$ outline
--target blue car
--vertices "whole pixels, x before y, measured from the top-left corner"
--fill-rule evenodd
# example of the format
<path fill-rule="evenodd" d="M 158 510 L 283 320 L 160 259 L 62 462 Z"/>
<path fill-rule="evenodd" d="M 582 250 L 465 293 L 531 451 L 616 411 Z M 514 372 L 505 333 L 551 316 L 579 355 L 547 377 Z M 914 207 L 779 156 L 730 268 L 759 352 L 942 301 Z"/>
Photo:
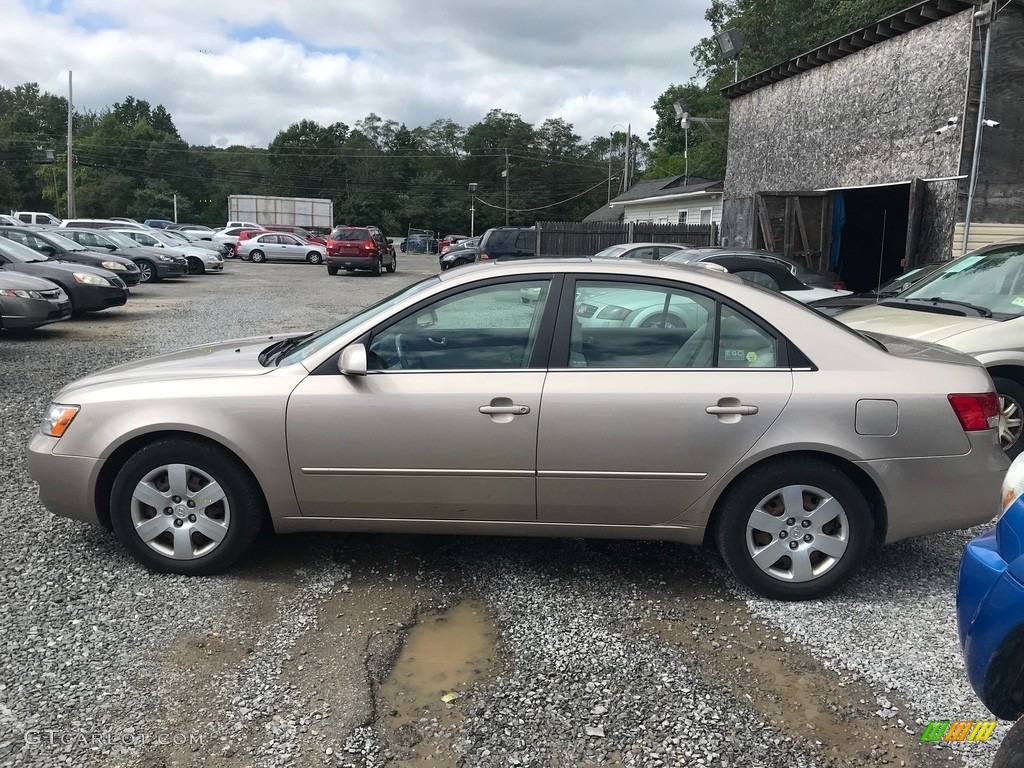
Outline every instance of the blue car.
<path fill-rule="evenodd" d="M 1002 514 L 994 529 L 972 540 L 967 546 L 960 567 L 956 606 L 960 639 L 970 682 L 985 706 L 997 717 L 1019 721 L 1004 738 L 992 768 L 1024 768 L 1024 693 L 1024 453 L 1011 464 L 1004 479 L 1002 491 Z"/>

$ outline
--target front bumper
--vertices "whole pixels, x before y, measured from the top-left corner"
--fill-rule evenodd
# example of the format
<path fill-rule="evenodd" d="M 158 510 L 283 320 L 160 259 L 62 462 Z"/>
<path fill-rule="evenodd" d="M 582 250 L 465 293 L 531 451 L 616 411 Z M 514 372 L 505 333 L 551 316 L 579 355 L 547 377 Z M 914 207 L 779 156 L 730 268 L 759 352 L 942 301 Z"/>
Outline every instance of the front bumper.
<path fill-rule="evenodd" d="M 969 680 L 981 700 L 997 717 L 1014 720 L 1023 714 L 1021 705 L 1010 698 L 1009 691 L 1021 685 L 1021 681 L 1014 682 L 1009 676 L 1022 674 L 1021 669 L 1009 669 L 1007 664 L 993 663 L 1002 648 L 1005 652 L 1013 642 L 1018 642 L 1024 627 L 1024 556 L 1008 563 L 1000 553 L 997 530 L 992 530 L 974 539 L 968 544 L 960 564 L 956 603 L 958 630 Z M 1018 500 L 1006 514 L 1016 514 L 1024 522 L 1024 501 Z"/>
<path fill-rule="evenodd" d="M 177 262 L 172 262 L 156 261 L 155 264 L 157 277 L 160 278 L 183 276 L 187 274 L 187 267 Z"/>
<path fill-rule="evenodd" d="M 71 287 L 69 292 L 76 311 L 97 311 L 126 304 L 129 296 L 129 291 L 122 281 L 122 285 L 113 285 L 105 286 L 77 283 Z"/>
<path fill-rule="evenodd" d="M 61 455 L 54 455 L 53 451 L 59 439 L 43 435 L 37 431 L 30 440 L 27 453 L 29 474 L 39 487 L 39 499 L 46 509 L 58 516 L 71 518 L 98 525 L 100 521 L 95 504 L 95 489 L 102 463 L 101 459 Z"/>
<path fill-rule="evenodd" d="M 11 329 L 29 329 L 39 327 L 43 325 L 68 319 L 72 314 L 71 303 L 65 298 L 58 299 L 9 297 L 0 297 L 0 327 Z"/>

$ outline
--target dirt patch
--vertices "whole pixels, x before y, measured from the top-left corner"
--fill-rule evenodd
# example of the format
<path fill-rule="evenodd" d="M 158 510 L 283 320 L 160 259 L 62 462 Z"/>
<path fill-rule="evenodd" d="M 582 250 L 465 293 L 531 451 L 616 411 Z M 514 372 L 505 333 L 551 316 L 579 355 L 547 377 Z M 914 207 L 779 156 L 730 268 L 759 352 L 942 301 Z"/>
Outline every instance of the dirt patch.
<path fill-rule="evenodd" d="M 869 684 L 829 669 L 794 640 L 749 614 L 746 604 L 711 583 L 697 585 L 679 584 L 667 589 L 651 590 L 645 595 L 647 608 L 636 629 L 655 633 L 665 641 L 689 650 L 708 679 L 727 685 L 735 699 L 749 703 L 769 723 L 834 767 L 889 765 L 924 768 L 948 765 L 948 754 L 940 754 L 920 743 L 917 735 L 906 732 L 907 723 L 916 729 L 908 704 L 889 693 L 882 707 Z"/>

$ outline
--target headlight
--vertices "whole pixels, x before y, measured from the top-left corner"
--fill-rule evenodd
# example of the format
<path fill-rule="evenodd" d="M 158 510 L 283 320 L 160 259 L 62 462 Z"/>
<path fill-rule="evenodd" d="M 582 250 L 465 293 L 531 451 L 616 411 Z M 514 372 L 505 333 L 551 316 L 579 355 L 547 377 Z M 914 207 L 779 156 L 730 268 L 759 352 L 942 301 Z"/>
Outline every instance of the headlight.
<path fill-rule="evenodd" d="M 1024 491 L 1024 453 L 1013 460 L 1004 478 L 1002 485 L 1000 515 L 1007 510 L 1017 499 Z"/>
<path fill-rule="evenodd" d="M 619 321 L 624 320 L 631 314 L 630 310 L 622 307 L 608 306 L 598 312 L 596 316 L 598 319 Z"/>
<path fill-rule="evenodd" d="M 160 253 L 157 257 L 160 261 L 171 262 L 176 261 L 173 257 L 161 254 Z"/>
<path fill-rule="evenodd" d="M 112 283 L 107 279 L 103 277 L 89 273 L 83 273 L 75 272 L 73 276 L 76 282 L 94 285 L 112 285 Z"/>
<path fill-rule="evenodd" d="M 38 291 L 30 290 L 6 289 L 0 289 L 0 295 L 11 297 L 27 298 L 40 299 L 44 297 Z"/>
<path fill-rule="evenodd" d="M 118 262 L 109 261 L 101 262 L 101 266 L 106 269 L 114 271 L 126 271 L 126 266 Z"/>
<path fill-rule="evenodd" d="M 40 426 L 40 431 L 45 435 L 59 438 L 63 436 L 80 409 L 78 405 L 70 405 L 55 403 L 51 403 Z"/>

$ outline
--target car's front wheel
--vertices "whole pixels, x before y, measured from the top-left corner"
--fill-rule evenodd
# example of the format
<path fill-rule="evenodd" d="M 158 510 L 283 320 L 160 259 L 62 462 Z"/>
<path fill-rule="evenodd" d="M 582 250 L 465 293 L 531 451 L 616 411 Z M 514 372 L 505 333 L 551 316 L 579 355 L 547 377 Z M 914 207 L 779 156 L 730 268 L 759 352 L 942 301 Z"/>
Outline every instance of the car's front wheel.
<path fill-rule="evenodd" d="M 221 571 L 236 561 L 252 544 L 265 520 L 265 504 L 248 470 L 240 460 L 223 450 L 202 441 L 190 439 L 164 439 L 146 446 L 130 457 L 118 472 L 113 485 L 110 510 L 112 526 L 117 537 L 136 559 L 154 571 L 193 575 L 205 575 Z"/>
<path fill-rule="evenodd" d="M 137 263 L 140 271 L 140 282 L 147 283 L 155 282 L 158 280 L 156 267 L 152 262 L 144 260 Z"/>
<path fill-rule="evenodd" d="M 202 260 L 197 257 L 188 257 L 188 274 L 205 274 L 205 266 L 202 261 Z"/>
<path fill-rule="evenodd" d="M 727 565 L 739 580 L 760 594 L 781 600 L 803 600 L 821 597 L 837 589 L 859 568 L 869 549 L 873 534 L 873 519 L 865 498 L 852 480 L 834 465 L 812 458 L 793 458 L 775 461 L 755 468 L 737 480 L 721 499 L 715 534 L 719 550 Z"/>
<path fill-rule="evenodd" d="M 306 259 L 310 264 L 317 265 L 323 261 L 323 257 L 320 253 L 315 251 L 312 251 L 307 254 Z"/>
<path fill-rule="evenodd" d="M 1024 441 L 1021 436 L 1024 431 L 1024 387 L 1012 379 L 996 376 L 993 380 L 999 399 L 999 422 L 998 427 L 1000 443 L 1007 456 L 1012 459 L 1019 455 L 1024 449 Z"/>

